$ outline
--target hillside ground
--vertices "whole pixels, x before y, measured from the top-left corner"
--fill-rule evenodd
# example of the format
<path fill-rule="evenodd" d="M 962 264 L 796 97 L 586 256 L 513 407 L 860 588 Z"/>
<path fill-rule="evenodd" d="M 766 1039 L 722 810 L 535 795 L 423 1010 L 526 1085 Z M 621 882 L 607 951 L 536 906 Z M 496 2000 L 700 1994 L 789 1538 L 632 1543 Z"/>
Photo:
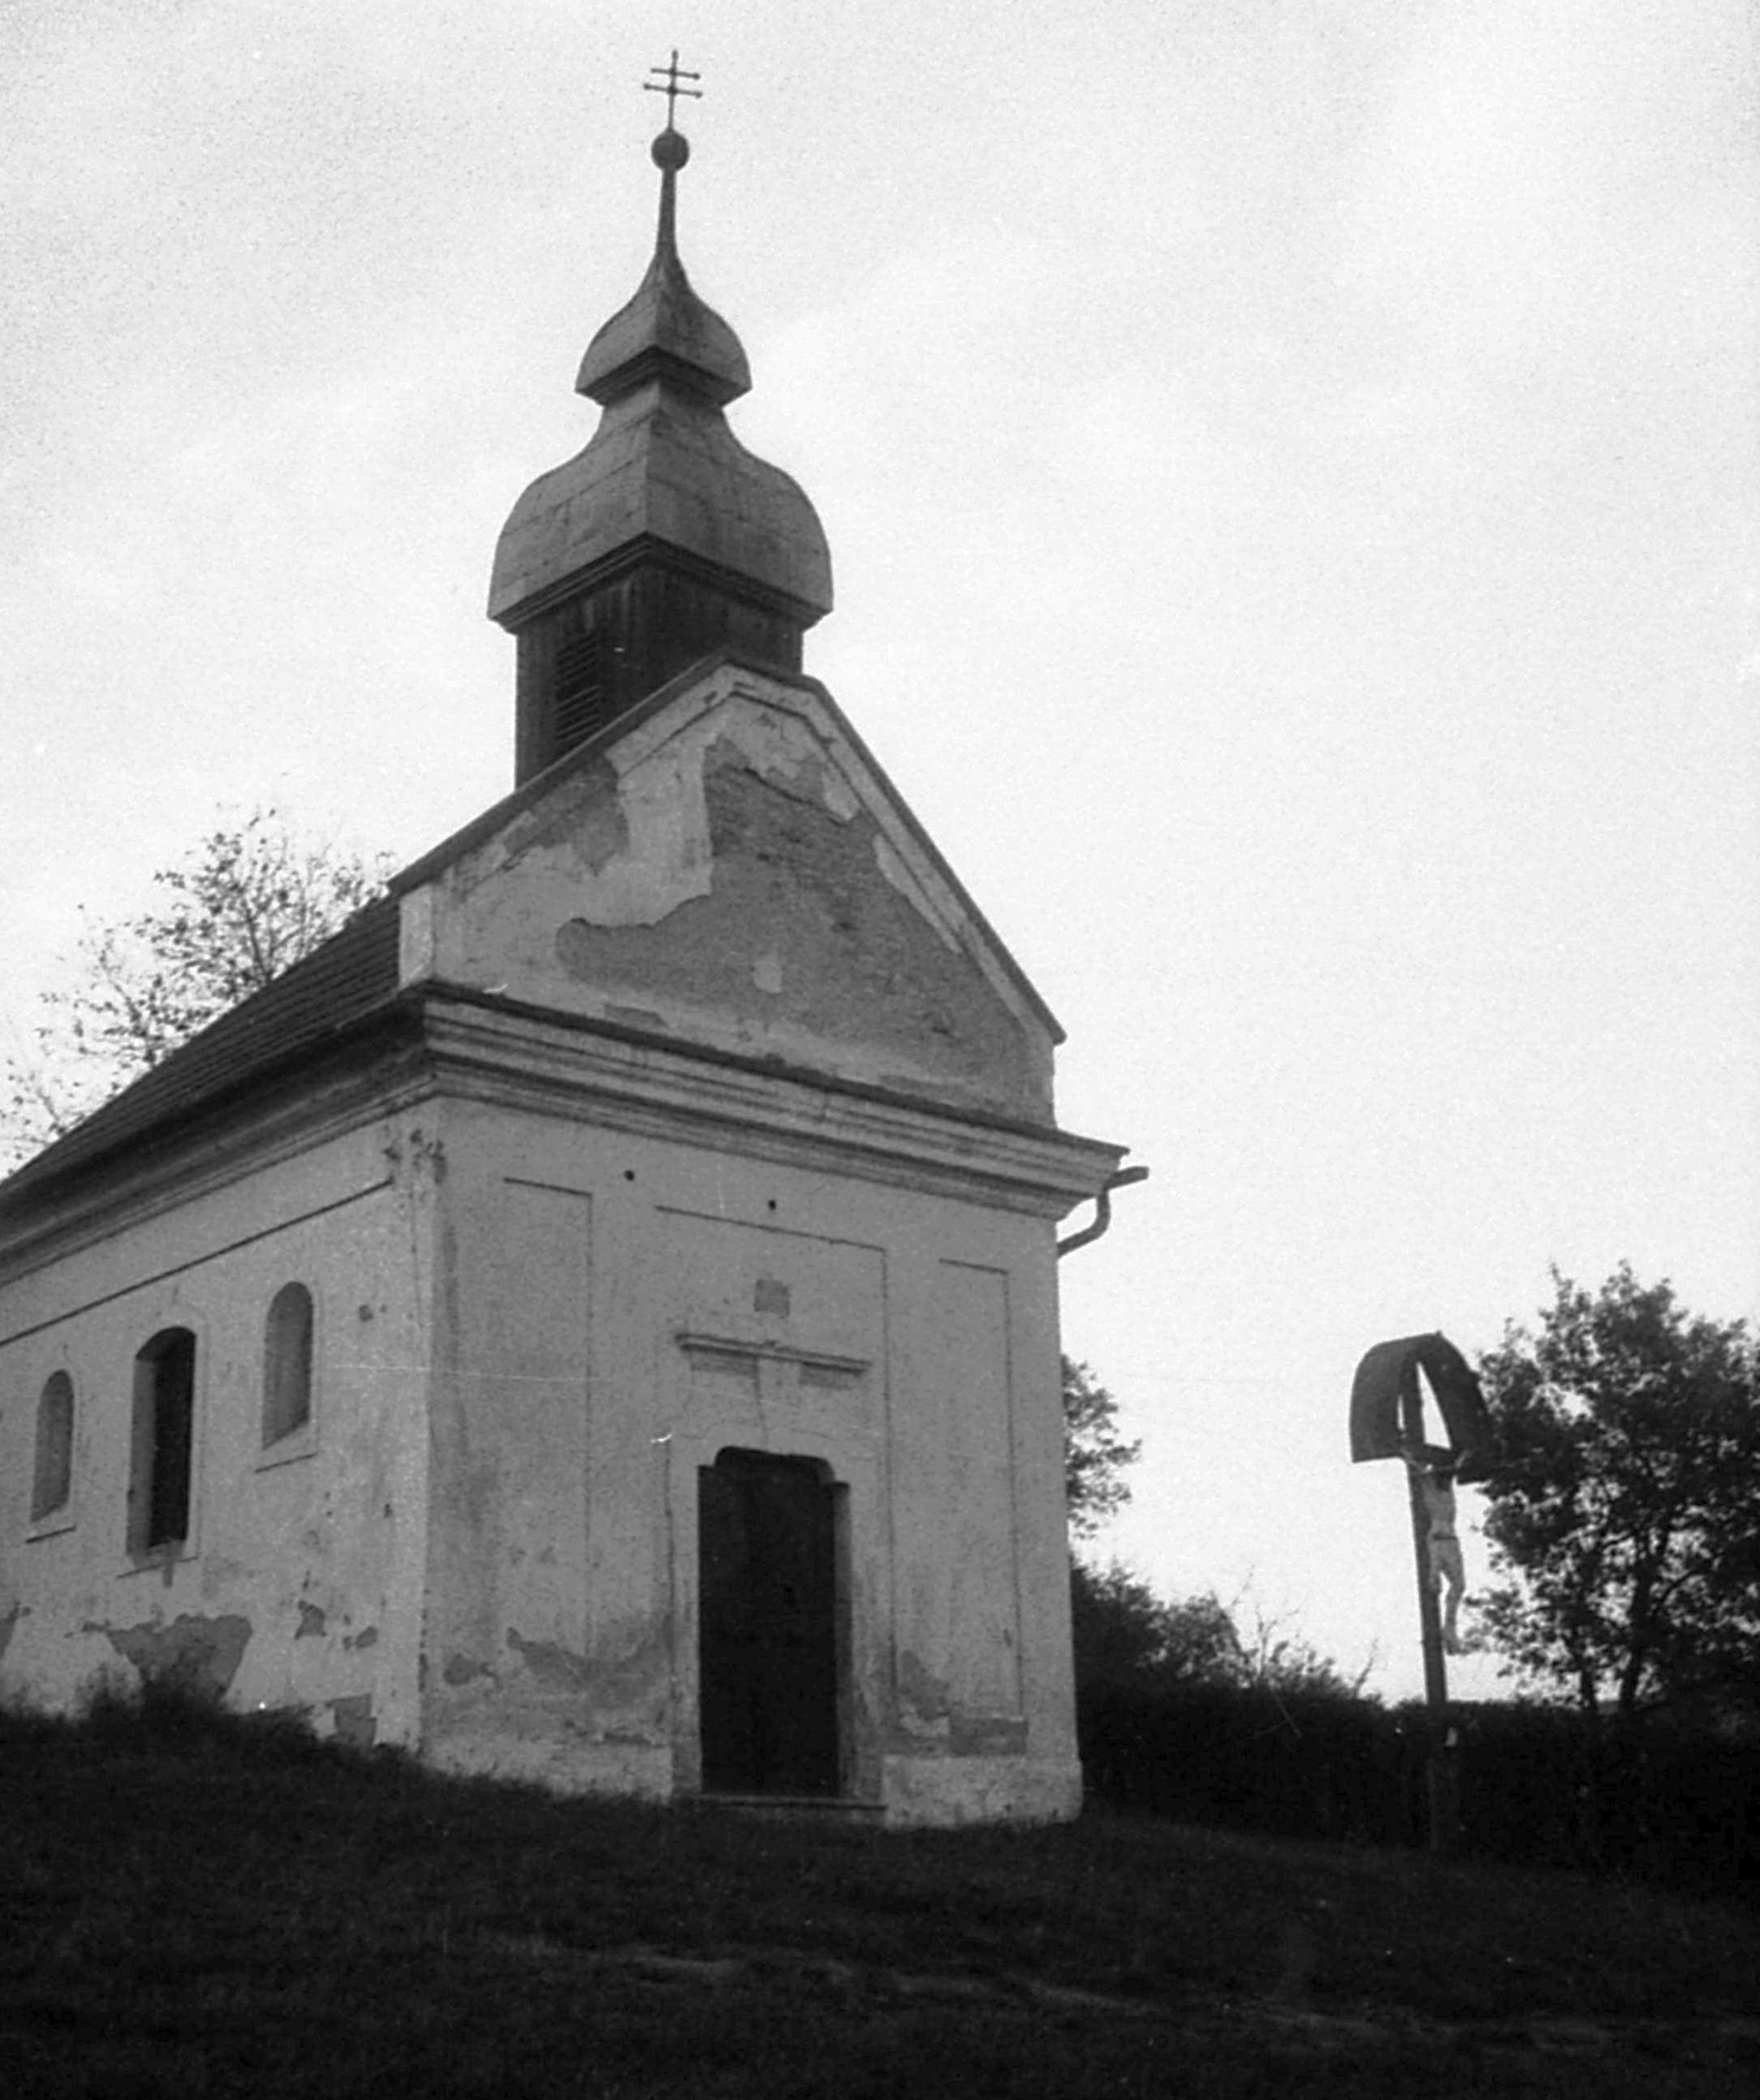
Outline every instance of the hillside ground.
<path fill-rule="evenodd" d="M 15 1715 L 0 1721 L 0 2091 L 36 2100 L 271 2096 L 809 2096 L 1255 2095 L 1745 2096 L 1760 2089 L 1760 1913 L 1700 1904 L 1628 1883 L 1430 1860 L 1411 1853 L 1273 1842 L 1096 1811 L 1067 1828 L 915 1833 L 556 1798 L 526 1789 L 443 1780 L 397 1758 L 321 1746 L 285 1721 L 231 1721 L 174 1700 L 65 1724 Z"/>

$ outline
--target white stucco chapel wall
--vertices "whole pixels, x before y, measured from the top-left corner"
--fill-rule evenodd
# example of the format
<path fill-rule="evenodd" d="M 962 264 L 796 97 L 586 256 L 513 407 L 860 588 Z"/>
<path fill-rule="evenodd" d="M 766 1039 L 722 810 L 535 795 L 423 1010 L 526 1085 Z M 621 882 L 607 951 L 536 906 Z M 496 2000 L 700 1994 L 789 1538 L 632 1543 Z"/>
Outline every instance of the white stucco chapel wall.
<path fill-rule="evenodd" d="M 1056 1223 L 1117 1168 L 1118 1149 L 1058 1132 L 1050 1108 L 1054 1023 L 819 687 L 724 663 L 660 695 L 400 877 L 397 1027 L 144 1154 L 39 1205 L 0 1237 L 0 1690 L 66 1705 L 99 1676 L 191 1672 L 240 1705 L 293 1705 L 354 1740 L 406 1745 L 450 1767 L 671 1799 L 704 1790 L 699 1482 L 726 1450 L 805 1462 L 835 1508 L 836 1798 L 902 1821 L 1065 1816 L 1079 1803 L 1070 1648 L 1056 1284 Z M 130 1548 L 134 1361 L 143 1345 L 170 1326 L 197 1338 L 192 1522 L 176 1548 Z M 263 1450 L 264 1321 L 289 1282 L 312 1294 L 315 1403 L 309 1430 Z M 75 1491 L 64 1523 L 30 1520 L 37 1398 L 59 1370 L 77 1393 Z"/>
<path fill-rule="evenodd" d="M 0 1439 L 7 1638 L 0 1687 L 61 1707 L 106 1680 L 126 1688 L 146 1674 L 180 1674 L 245 1707 L 293 1705 L 359 1740 L 413 1742 L 420 1720 L 414 1662 L 426 1552 L 428 1204 L 419 1128 L 390 1116 L 188 1199 L 111 1220 L 84 1244 L 0 1283 Z M 181 1545 L 138 1551 L 130 1546 L 135 1358 L 155 1336 L 177 1327 L 196 1336 L 189 1533 Z M 276 1292 L 289 1282 L 305 1285 L 315 1309 L 310 1425 L 267 1449 L 262 1439 L 265 1323 Z M 71 1502 L 59 1516 L 33 1524 L 29 1508 L 37 1393 L 56 1370 L 67 1373 L 76 1396 Z"/>
<path fill-rule="evenodd" d="M 1054 1252 L 1043 1224 L 907 1189 L 629 1132 L 607 1132 L 461 1105 L 448 1118 L 441 1302 L 457 1305 L 457 1352 L 436 1364 L 433 1426 L 434 1524 L 425 1661 L 425 1740 L 446 1763 L 665 1796 L 698 1790 L 697 1474 L 728 1446 L 818 1459 L 844 1493 L 839 1574 L 844 1611 L 844 1791 L 914 1817 L 1070 1813 L 1079 1787 L 1071 1717 L 1058 1366 L 1047 1272 Z"/>

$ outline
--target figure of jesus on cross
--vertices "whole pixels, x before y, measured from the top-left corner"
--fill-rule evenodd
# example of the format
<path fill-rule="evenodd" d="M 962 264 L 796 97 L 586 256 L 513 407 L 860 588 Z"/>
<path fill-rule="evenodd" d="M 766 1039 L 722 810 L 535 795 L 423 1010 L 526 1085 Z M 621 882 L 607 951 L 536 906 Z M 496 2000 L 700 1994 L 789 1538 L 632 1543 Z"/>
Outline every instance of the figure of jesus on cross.
<path fill-rule="evenodd" d="M 1421 1498 L 1425 1522 L 1424 1550 L 1428 1582 L 1442 1605 L 1442 1644 L 1446 1653 L 1458 1655 L 1466 1652 L 1458 1632 L 1458 1618 L 1465 1586 L 1464 1562 L 1458 1533 L 1454 1484 L 1460 1457 L 1451 1450 L 1405 1440 L 1401 1452 Z"/>

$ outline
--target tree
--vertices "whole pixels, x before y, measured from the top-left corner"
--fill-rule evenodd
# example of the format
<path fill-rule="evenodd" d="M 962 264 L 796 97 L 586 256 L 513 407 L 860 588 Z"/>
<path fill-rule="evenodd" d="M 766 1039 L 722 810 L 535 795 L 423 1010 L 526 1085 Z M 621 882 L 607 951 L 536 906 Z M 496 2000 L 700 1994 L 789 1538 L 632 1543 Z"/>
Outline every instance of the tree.
<path fill-rule="evenodd" d="M 1238 1657 L 1237 1683 L 1283 1695 L 1311 1695 L 1339 1698 L 1361 1698 L 1378 1661 L 1378 1649 L 1373 1642 L 1361 1665 L 1349 1677 L 1333 1659 L 1324 1655 L 1301 1633 L 1294 1612 L 1268 1610 L 1247 1584 L 1227 1608 Z"/>
<path fill-rule="evenodd" d="M 1117 1403 L 1087 1365 L 1066 1357 L 1061 1359 L 1066 1500 L 1070 1531 L 1078 1538 L 1087 1538 L 1130 1498 L 1131 1489 L 1121 1477 L 1123 1468 L 1140 1457 L 1140 1441 L 1127 1444 L 1117 1436 Z"/>
<path fill-rule="evenodd" d="M 1072 1622 L 1077 1675 L 1083 1687 L 1236 1682 L 1241 1648 L 1231 1616 L 1213 1593 L 1185 1600 L 1166 1601 L 1118 1562 L 1096 1568 L 1077 1560 L 1072 1564 Z"/>
<path fill-rule="evenodd" d="M 1197 1686 L 1287 1695 L 1359 1697 L 1374 1664 L 1374 1653 L 1354 1679 L 1350 1679 L 1297 1631 L 1288 1613 L 1268 1613 L 1247 1587 L 1227 1604 L 1212 1590 L 1182 1599 L 1164 1599 L 1117 1561 L 1099 1568 L 1077 1561 L 1072 1564 L 1072 1617 L 1078 1681 L 1085 1689 L 1133 1688 L 1146 1690 Z"/>
<path fill-rule="evenodd" d="M 1721 1326 L 1684 1312 L 1667 1282 L 1644 1287 L 1625 1264 L 1593 1295 L 1554 1270 L 1555 1297 L 1537 1334 L 1512 1325 L 1480 1368 L 1498 1439 L 1484 1489 L 1493 1573 L 1506 1577 L 1480 1602 L 1482 1626 L 1517 1678 L 1566 1687 L 1591 1717 L 1611 1707 L 1621 1718 L 1661 1706 L 1752 1707 L 1760 1690 L 1760 1414 L 1754 1344 L 1744 1322 Z"/>
<path fill-rule="evenodd" d="M 210 832 L 181 863 L 157 871 L 152 878 L 165 898 L 160 908 L 117 922 L 86 920 L 79 938 L 73 987 L 42 995 L 29 1052 L 7 1058 L 0 1086 L 0 1140 L 20 1157 L 59 1136 L 211 1021 L 317 946 L 384 887 L 389 864 L 365 862 L 332 848 L 300 840 L 279 810 L 262 809 Z"/>

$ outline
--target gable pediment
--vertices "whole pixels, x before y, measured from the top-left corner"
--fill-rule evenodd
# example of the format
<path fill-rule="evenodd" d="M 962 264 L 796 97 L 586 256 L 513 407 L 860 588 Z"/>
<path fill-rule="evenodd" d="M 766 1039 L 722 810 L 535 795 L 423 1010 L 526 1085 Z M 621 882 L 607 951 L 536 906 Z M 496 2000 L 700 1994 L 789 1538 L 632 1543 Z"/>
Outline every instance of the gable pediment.
<path fill-rule="evenodd" d="M 990 1113 L 1050 1123 L 1056 1023 L 822 686 L 726 660 L 703 666 L 545 774 L 404 877 L 404 982 L 432 978 L 565 1012 Z"/>

